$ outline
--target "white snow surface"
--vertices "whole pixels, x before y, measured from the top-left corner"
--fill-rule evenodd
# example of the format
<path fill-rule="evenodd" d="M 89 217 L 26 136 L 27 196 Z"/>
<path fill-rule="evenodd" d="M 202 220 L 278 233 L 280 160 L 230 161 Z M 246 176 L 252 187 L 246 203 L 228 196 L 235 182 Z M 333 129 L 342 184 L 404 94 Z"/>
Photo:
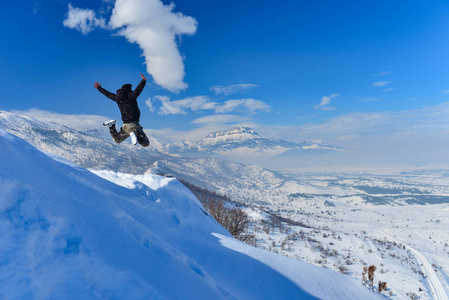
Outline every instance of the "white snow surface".
<path fill-rule="evenodd" d="M 186 188 L 175 179 L 148 174 L 136 176 L 101 171 L 102 178 L 85 169 L 54 160 L 19 138 L 0 130 L 0 255 L 0 299 L 315 299 L 380 299 L 379 295 L 370 291 L 354 278 L 289 258 L 251 247 L 232 238 L 229 233 L 203 211 L 201 204 Z"/>

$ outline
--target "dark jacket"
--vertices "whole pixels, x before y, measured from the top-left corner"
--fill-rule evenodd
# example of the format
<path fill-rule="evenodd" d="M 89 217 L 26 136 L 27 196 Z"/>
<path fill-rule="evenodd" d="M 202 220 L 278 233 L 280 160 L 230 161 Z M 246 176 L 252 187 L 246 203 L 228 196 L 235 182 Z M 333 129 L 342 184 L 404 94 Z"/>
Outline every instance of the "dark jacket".
<path fill-rule="evenodd" d="M 122 88 L 117 90 L 117 94 L 110 93 L 110 92 L 100 86 L 98 90 L 107 97 L 116 102 L 120 110 L 123 123 L 127 123 L 138 122 L 140 119 L 140 111 L 137 102 L 137 98 L 142 91 L 146 83 L 146 80 L 142 80 L 133 92 L 131 89 L 131 84 L 126 84 L 122 86 Z"/>

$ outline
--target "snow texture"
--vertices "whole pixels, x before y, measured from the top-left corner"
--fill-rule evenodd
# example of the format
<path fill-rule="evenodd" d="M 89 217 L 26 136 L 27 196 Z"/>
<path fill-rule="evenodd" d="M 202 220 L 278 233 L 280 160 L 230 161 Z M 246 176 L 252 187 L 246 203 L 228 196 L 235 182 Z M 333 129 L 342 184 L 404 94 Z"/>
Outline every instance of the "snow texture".
<path fill-rule="evenodd" d="M 84 169 L 56 161 L 15 136 L 0 130 L 0 225 L 0 299 L 315 299 L 380 299 L 379 295 L 370 292 L 355 279 L 292 259 L 250 247 L 234 239 L 223 228 L 204 212 L 200 203 L 186 188 L 175 179 L 148 174 L 133 177 L 112 173 L 102 175 L 122 185 L 106 180 Z"/>

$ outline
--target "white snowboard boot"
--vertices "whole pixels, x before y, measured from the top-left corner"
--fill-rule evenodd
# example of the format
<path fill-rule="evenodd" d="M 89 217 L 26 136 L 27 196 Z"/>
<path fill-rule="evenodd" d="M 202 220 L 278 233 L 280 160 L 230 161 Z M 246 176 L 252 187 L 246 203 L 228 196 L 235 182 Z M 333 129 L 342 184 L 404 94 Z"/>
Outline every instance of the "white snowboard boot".
<path fill-rule="evenodd" d="M 106 126 L 110 128 L 116 124 L 116 120 L 108 120 L 110 121 L 105 121 L 103 124 L 103 126 Z"/>
<path fill-rule="evenodd" d="M 137 143 L 137 137 L 135 133 L 133 132 L 131 132 L 130 135 L 131 139 L 131 143 L 134 145 L 138 144 Z"/>

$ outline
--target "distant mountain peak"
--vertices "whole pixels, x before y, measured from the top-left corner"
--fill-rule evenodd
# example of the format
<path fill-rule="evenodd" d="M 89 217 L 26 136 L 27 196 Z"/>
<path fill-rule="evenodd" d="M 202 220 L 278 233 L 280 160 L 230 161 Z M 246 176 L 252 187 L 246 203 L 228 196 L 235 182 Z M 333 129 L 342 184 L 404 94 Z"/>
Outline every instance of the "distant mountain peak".
<path fill-rule="evenodd" d="M 206 139 L 210 139 L 220 137 L 236 135 L 248 134 L 249 135 L 260 138 L 260 135 L 249 127 L 235 127 L 227 131 L 218 131 L 211 133 L 207 136 L 206 135 Z"/>
<path fill-rule="evenodd" d="M 306 144 L 311 144 L 309 145 L 316 144 L 328 144 L 322 140 L 307 140 L 303 142 Z"/>

